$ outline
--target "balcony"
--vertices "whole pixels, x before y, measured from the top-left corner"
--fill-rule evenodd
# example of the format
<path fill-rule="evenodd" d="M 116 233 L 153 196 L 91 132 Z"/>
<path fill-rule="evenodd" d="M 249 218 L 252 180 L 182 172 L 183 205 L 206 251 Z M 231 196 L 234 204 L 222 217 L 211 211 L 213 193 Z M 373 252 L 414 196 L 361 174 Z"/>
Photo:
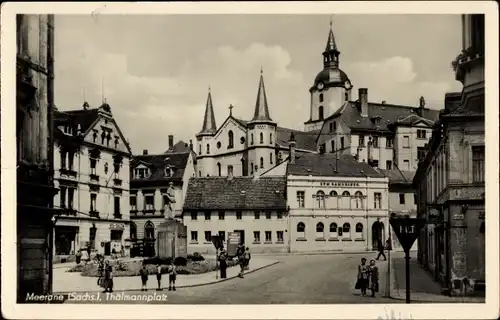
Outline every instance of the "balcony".
<path fill-rule="evenodd" d="M 120 213 L 114 213 L 113 217 L 116 219 L 122 219 L 122 214 Z"/>
<path fill-rule="evenodd" d="M 97 211 L 90 210 L 92 211 L 89 212 L 91 218 L 92 217 L 99 218 L 99 212 Z"/>
<path fill-rule="evenodd" d="M 121 186 L 122 184 L 122 180 L 117 178 L 114 178 L 113 181 L 114 181 L 114 185 L 117 186 Z"/>
<path fill-rule="evenodd" d="M 463 83 L 464 81 L 467 70 L 478 65 L 483 62 L 484 58 L 484 53 L 480 53 L 474 47 L 470 47 L 467 49 L 462 51 L 451 63 L 453 70 L 455 73 L 455 79 Z"/>
<path fill-rule="evenodd" d="M 64 176 L 75 178 L 77 177 L 77 172 L 73 170 L 69 169 L 61 168 L 59 170 L 61 177 Z"/>
<path fill-rule="evenodd" d="M 95 174 L 90 174 L 89 177 L 90 177 L 90 181 L 93 181 L 98 182 L 99 180 L 99 176 Z"/>

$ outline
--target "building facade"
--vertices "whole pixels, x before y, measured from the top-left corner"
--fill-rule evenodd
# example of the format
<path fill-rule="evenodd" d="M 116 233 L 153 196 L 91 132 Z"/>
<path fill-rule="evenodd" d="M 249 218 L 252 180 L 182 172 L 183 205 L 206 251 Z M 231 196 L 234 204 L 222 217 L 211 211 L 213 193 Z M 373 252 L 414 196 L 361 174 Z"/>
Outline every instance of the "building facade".
<path fill-rule="evenodd" d="M 420 163 L 413 182 L 418 191 L 418 216 L 427 219 L 429 223 L 421 232 L 419 239 L 419 262 L 453 295 L 465 295 L 472 294 L 484 287 L 485 273 L 485 145 L 484 134 L 485 125 L 484 110 L 484 15 L 462 15 L 463 51 L 452 63 L 458 81 L 463 84 L 463 92 L 447 94 L 445 98 L 445 109 L 440 116 L 439 121 L 435 127 L 427 149 L 427 155 Z"/>
<path fill-rule="evenodd" d="M 60 191 L 54 200 L 54 206 L 59 210 L 55 227 L 54 254 L 60 256 L 74 255 L 79 249 L 90 248 L 93 252 L 109 256 L 114 252 L 128 255 L 130 244 L 128 240 L 130 223 L 129 196 L 130 182 L 129 165 L 131 154 L 130 147 L 113 117 L 110 106 L 106 103 L 97 108 L 91 108 L 86 101 L 81 110 L 57 111 L 55 115 L 55 135 L 54 156 L 55 182 Z"/>
<path fill-rule="evenodd" d="M 163 154 L 150 155 L 146 149 L 142 155 L 137 155 L 133 157 L 130 168 L 131 183 L 130 188 L 130 215 L 131 219 L 130 238 L 132 242 L 133 256 L 154 256 L 158 231 L 157 227 L 167 218 L 165 213 L 166 197 L 167 190 L 170 186 L 174 189 L 175 203 L 173 207 L 175 217 L 181 217 L 189 179 L 195 175 L 195 165 L 196 159 L 191 147 L 185 145 L 182 141 L 174 145 L 173 136 L 169 136 L 169 149 Z"/>
<path fill-rule="evenodd" d="M 54 101 L 54 15 L 28 15 L 18 14 L 16 18 L 17 26 L 16 110 L 17 184 L 17 267 L 17 302 L 24 302 L 28 293 L 37 295 L 52 292 L 52 261 L 51 250 L 53 222 L 53 198 L 58 190 L 54 187 L 53 176 L 52 150 L 53 132 L 52 122 Z"/>
<path fill-rule="evenodd" d="M 294 150 L 294 139 L 292 136 L 290 155 L 283 163 L 265 173 L 262 177 L 286 175 L 287 181 L 287 196 L 289 212 L 289 252 L 340 251 L 361 251 L 376 250 L 379 241 L 385 242 L 389 235 L 389 198 L 388 185 L 389 179 L 382 173 L 365 163 L 358 162 L 350 155 L 329 154 L 322 152 L 318 154 L 298 153 Z"/>
<path fill-rule="evenodd" d="M 215 253 L 215 248 L 211 241 L 212 235 L 221 235 L 226 242 L 229 232 L 239 232 L 242 243 L 251 248 L 251 252 L 255 253 L 272 252 L 287 252 L 289 248 L 289 236 L 288 217 L 286 201 L 286 177 L 237 177 L 230 176 L 226 177 L 206 177 L 190 179 L 182 216 L 183 222 L 187 226 L 188 248 L 188 253 Z"/>

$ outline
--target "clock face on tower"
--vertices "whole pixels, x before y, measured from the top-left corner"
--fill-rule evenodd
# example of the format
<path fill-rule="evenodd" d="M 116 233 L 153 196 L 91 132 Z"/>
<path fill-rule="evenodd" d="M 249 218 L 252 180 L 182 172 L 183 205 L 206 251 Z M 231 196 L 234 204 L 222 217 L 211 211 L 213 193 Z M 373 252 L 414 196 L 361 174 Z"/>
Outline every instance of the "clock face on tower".
<path fill-rule="evenodd" d="M 346 80 L 344 84 L 345 88 L 345 89 L 350 90 L 352 88 L 351 84 L 349 80 Z"/>
<path fill-rule="evenodd" d="M 317 89 L 320 90 L 322 90 L 324 88 L 324 84 L 321 82 L 320 81 L 317 85 Z"/>

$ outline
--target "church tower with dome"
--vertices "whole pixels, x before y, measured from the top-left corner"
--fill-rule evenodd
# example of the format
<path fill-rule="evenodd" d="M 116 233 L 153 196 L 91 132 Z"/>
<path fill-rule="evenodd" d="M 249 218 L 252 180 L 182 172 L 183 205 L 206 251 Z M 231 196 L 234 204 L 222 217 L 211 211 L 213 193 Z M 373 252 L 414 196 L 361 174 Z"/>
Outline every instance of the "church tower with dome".
<path fill-rule="evenodd" d="M 305 124 L 305 131 L 315 131 L 320 130 L 325 119 L 334 113 L 347 101 L 351 100 L 351 93 L 352 85 L 347 75 L 339 67 L 339 57 L 340 53 L 337 48 L 331 22 L 326 48 L 323 54 L 323 70 L 318 73 L 314 80 L 313 86 L 309 90 L 311 99 L 310 102 L 310 118 Z"/>

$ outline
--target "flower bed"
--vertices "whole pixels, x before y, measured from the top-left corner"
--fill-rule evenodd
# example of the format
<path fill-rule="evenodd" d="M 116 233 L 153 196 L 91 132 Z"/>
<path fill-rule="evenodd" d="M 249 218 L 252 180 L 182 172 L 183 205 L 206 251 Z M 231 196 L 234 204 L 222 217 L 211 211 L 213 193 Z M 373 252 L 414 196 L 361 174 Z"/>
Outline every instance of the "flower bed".
<path fill-rule="evenodd" d="M 188 260 L 185 266 L 176 266 L 177 274 L 183 274 L 187 275 L 194 274 L 201 274 L 217 270 L 215 260 L 192 261 Z M 123 262 L 109 261 L 113 267 L 113 273 L 114 277 L 122 277 L 139 276 L 139 272 L 142 267 L 142 261 L 135 261 Z M 99 277 L 97 264 L 89 264 L 85 265 L 81 264 L 73 267 L 66 272 L 80 272 L 82 276 L 89 277 Z M 153 264 L 145 264 L 149 274 L 156 274 L 157 266 Z M 168 271 L 168 265 L 162 264 L 161 266 L 162 270 L 162 274 L 166 274 Z M 236 264 L 232 261 L 228 261 L 228 267 L 234 266 Z"/>

